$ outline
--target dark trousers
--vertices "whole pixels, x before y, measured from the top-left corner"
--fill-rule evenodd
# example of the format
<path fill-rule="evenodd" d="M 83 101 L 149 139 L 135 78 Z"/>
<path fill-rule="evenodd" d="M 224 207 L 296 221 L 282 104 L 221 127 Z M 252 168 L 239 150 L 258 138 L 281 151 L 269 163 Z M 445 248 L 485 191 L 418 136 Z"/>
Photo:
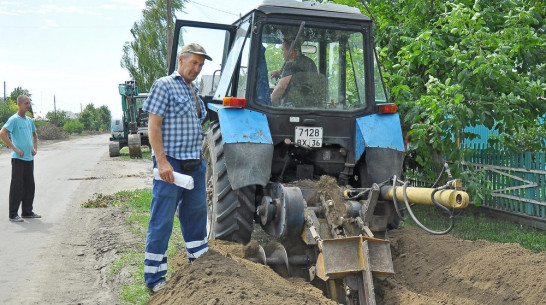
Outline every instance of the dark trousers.
<path fill-rule="evenodd" d="M 33 212 L 33 202 L 35 194 L 35 186 L 33 170 L 34 168 L 33 161 L 24 161 L 16 158 L 12 158 L 12 175 L 9 198 L 9 217 L 12 218 L 18 215 L 19 206 L 22 204 L 22 215 L 31 215 Z"/>

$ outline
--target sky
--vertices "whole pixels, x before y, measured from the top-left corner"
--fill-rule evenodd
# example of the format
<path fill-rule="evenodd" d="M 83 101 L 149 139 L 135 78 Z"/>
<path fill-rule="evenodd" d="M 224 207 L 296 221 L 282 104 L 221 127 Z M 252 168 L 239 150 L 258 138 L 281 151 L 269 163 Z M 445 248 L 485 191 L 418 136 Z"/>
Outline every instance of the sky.
<path fill-rule="evenodd" d="M 44 114 L 55 109 L 77 113 L 91 103 L 96 107 L 106 105 L 111 111 L 113 117 L 121 117 L 121 100 L 118 90 L 118 84 L 130 79 L 129 73 L 120 66 L 124 43 L 133 40 L 130 31 L 133 24 L 142 19 L 142 11 L 145 7 L 145 0 L 0 0 L 0 96 L 8 96 L 17 87 L 28 90 L 31 95 L 34 111 Z M 189 0 L 185 5 L 184 12 L 176 14 L 178 19 L 230 24 L 239 17 L 257 6 L 262 0 Z"/>

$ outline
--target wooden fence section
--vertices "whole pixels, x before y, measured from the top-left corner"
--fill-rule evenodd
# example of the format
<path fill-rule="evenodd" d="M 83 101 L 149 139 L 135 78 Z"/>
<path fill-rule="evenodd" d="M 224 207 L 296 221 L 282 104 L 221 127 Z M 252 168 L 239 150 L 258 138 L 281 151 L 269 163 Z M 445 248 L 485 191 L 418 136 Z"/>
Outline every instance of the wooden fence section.
<path fill-rule="evenodd" d="M 475 143 L 470 146 L 478 152 L 467 161 L 475 168 L 486 172 L 488 183 L 484 181 L 484 185 L 488 185 L 491 193 L 482 205 L 490 208 L 510 213 L 539 219 L 546 222 L 546 153 L 542 152 L 537 152 L 511 153 L 501 150 L 497 150 L 485 149 L 485 145 Z"/>

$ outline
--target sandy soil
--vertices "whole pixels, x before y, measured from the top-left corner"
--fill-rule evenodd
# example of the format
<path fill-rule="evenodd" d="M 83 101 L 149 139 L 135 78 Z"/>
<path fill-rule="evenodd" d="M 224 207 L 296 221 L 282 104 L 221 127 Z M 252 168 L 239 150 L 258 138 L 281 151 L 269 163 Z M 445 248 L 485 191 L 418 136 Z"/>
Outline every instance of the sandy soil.
<path fill-rule="evenodd" d="M 375 281 L 377 304 L 398 304 L 411 305 L 424 304 L 546 304 L 546 253 L 532 253 L 515 244 L 501 244 L 482 241 L 464 241 L 451 236 L 432 236 L 414 227 L 389 232 L 396 275 L 381 281 Z M 192 264 L 187 264 L 184 250 L 174 259 L 175 271 L 165 289 L 153 296 L 148 304 L 204 304 L 208 305 L 249 304 L 336 304 L 323 296 L 322 291 L 300 279 L 294 278 L 285 279 L 279 276 L 269 268 L 243 259 L 241 246 L 219 241 L 211 241 L 210 251 Z M 50 287 L 52 291 L 43 298 L 49 304 L 117 304 L 121 285 L 131 281 L 128 268 L 113 274 L 109 273 L 110 267 L 123 253 L 144 241 L 134 236 L 122 223 L 128 214 L 117 208 L 89 209 L 74 207 L 72 212 L 77 216 L 58 237 L 60 246 L 52 250 L 52 256 L 59 255 L 63 257 L 63 268 L 66 272 L 65 276 L 52 281 L 47 270 L 37 274 L 36 283 Z M 118 192 L 120 186 L 131 182 L 132 187 L 150 188 L 149 164 L 138 160 L 113 160 L 105 156 L 97 166 L 89 187 L 102 189 L 104 194 Z M 58 293 L 57 287 L 62 287 L 66 293 Z M 49 269 L 59 268 L 53 265 Z"/>
<path fill-rule="evenodd" d="M 396 274 L 382 281 L 375 280 L 376 299 L 378 304 L 424 305 L 433 304 L 471 305 L 478 304 L 546 304 L 546 253 L 535 254 L 522 248 L 516 244 L 500 244 L 483 241 L 464 241 L 451 236 L 434 236 L 413 227 L 389 232 Z M 283 279 L 266 267 L 239 258 L 240 246 L 223 242 L 212 241 L 211 251 L 191 265 L 187 264 L 183 252 L 177 259 L 177 271 L 168 282 L 168 286 L 152 298 L 149 304 L 224 304 L 335 304 L 321 295 L 318 289 L 297 279 Z"/>

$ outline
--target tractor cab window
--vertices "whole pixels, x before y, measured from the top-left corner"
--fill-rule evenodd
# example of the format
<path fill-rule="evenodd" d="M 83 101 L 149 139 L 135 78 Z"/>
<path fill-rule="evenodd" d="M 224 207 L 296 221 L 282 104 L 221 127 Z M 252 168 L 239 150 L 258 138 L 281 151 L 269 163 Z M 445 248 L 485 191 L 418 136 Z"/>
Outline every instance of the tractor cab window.
<path fill-rule="evenodd" d="M 221 70 L 226 59 L 226 55 L 232 38 L 231 25 L 213 24 L 206 24 L 199 22 L 185 21 L 181 27 L 179 33 L 176 55 L 172 57 L 175 72 L 178 68 L 178 56 L 184 44 L 195 42 L 203 46 L 213 61 L 206 60 L 201 72 L 195 81 L 195 83 L 198 87 L 199 94 L 203 97 L 206 96 L 213 96 L 219 83 Z"/>
<path fill-rule="evenodd" d="M 328 28 L 314 27 L 302 23 L 298 25 L 288 25 L 266 24 L 263 28 L 261 38 L 261 48 L 256 85 L 256 102 L 270 106 L 282 108 L 298 108 L 352 110 L 364 108 L 366 104 L 365 93 L 364 36 L 362 32 Z"/>
<path fill-rule="evenodd" d="M 221 101 L 225 96 L 245 97 L 246 92 L 248 57 L 250 44 L 247 42 L 249 33 L 250 22 L 250 18 L 241 23 L 236 32 L 235 38 L 233 46 L 230 50 L 225 63 L 222 69 L 222 75 L 214 95 L 214 99 Z M 237 84 L 237 88 L 232 88 L 232 84 Z"/>
<path fill-rule="evenodd" d="M 377 53 L 374 52 L 374 72 L 375 98 L 375 102 L 378 104 L 383 103 L 387 103 L 387 95 L 383 80 L 383 79 L 379 65 L 379 61 L 378 58 Z"/>

